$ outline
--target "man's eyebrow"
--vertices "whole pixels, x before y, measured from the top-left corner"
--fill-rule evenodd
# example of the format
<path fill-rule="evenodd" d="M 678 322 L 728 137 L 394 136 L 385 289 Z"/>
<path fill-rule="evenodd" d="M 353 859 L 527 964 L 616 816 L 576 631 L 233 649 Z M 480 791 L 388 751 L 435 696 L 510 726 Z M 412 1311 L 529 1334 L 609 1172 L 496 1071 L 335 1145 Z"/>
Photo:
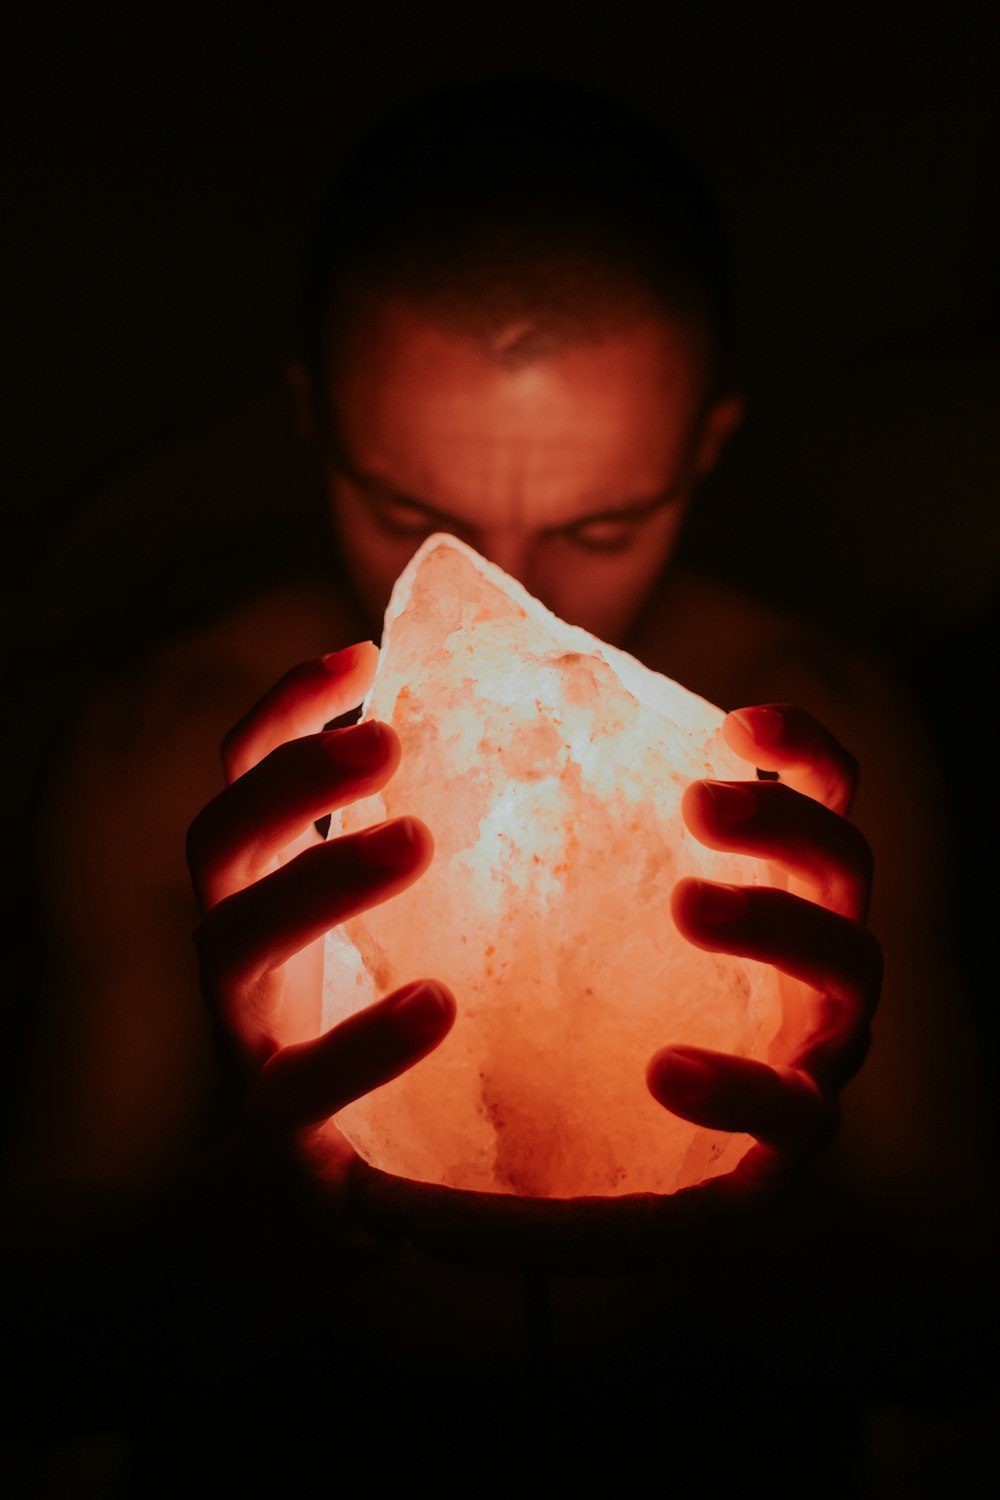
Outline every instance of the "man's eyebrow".
<path fill-rule="evenodd" d="M 381 497 L 390 502 L 421 512 L 428 517 L 456 526 L 464 524 L 462 519 L 401 490 L 387 478 L 379 474 L 360 470 L 351 465 L 346 459 L 341 457 L 336 461 L 336 468 L 350 480 L 361 488 L 374 492 L 383 492 Z"/>
<path fill-rule="evenodd" d="M 650 498 L 627 501 L 620 505 L 607 507 L 589 512 L 551 530 L 567 530 L 604 522 L 626 522 L 634 520 L 641 520 L 660 509 L 665 508 L 680 498 L 682 487 L 680 483 L 674 483 Z"/>
<path fill-rule="evenodd" d="M 681 495 L 685 475 L 682 474 L 662 490 L 651 497 L 631 500 L 619 505 L 606 505 L 557 525 L 545 528 L 545 534 L 555 534 L 594 524 L 640 520 L 673 503 Z M 468 521 L 403 491 L 382 475 L 357 469 L 344 456 L 339 456 L 335 465 L 345 476 L 360 487 L 372 491 L 382 491 L 384 500 L 420 512 L 430 520 L 442 524 L 445 529 L 467 527 Z"/>

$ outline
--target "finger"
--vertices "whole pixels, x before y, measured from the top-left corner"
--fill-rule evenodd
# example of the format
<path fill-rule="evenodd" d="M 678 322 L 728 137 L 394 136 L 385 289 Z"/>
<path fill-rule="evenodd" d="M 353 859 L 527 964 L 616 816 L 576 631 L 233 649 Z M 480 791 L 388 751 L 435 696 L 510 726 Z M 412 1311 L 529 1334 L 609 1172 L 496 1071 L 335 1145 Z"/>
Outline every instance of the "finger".
<path fill-rule="evenodd" d="M 272 688 L 226 736 L 222 751 L 227 780 L 236 780 L 281 743 L 317 732 L 327 723 L 360 704 L 373 679 L 378 659 L 378 649 L 370 641 L 297 665 Z"/>
<path fill-rule="evenodd" d="M 764 888 L 737 887 L 684 879 L 675 888 L 671 908 L 678 930 L 698 947 L 752 958 L 767 963 L 816 991 L 805 1034 L 789 1064 L 806 1070 L 825 1088 L 837 1090 L 856 1072 L 868 1049 L 871 1018 L 878 1002 L 882 975 L 882 953 L 876 940 L 866 928 L 820 906 L 786 892 Z"/>
<path fill-rule="evenodd" d="M 806 1074 L 792 1069 L 775 1069 L 761 1062 L 699 1048 L 681 1046 L 666 1048 L 652 1058 L 647 1069 L 647 1084 L 654 1098 L 673 1113 L 705 1128 L 748 1134 L 769 1149 L 785 1157 L 808 1157 L 823 1149 L 836 1133 L 839 1113 L 834 1099 L 822 1092 Z"/>
<path fill-rule="evenodd" d="M 819 802 L 777 782 L 730 782 L 702 781 L 689 785 L 682 800 L 682 812 L 687 826 L 699 841 L 711 848 L 742 853 L 768 860 L 793 878 L 807 882 L 821 904 L 845 916 L 863 922 L 869 907 L 873 863 L 870 849 L 862 834 L 851 824 Z"/>
<path fill-rule="evenodd" d="M 236 1027 L 255 983 L 335 925 L 403 891 L 419 877 L 432 858 L 433 842 L 427 827 L 414 818 L 403 818 L 313 847 L 277 871 L 218 903 L 208 912 L 196 937 L 207 987 L 230 1009 L 229 1022 Z"/>
<path fill-rule="evenodd" d="M 727 715 L 723 725 L 723 736 L 735 753 L 761 769 L 780 773 L 782 781 L 839 813 L 847 813 L 858 781 L 857 760 L 816 720 L 803 710 L 788 704 L 772 704 L 741 709 Z"/>
<path fill-rule="evenodd" d="M 253 1104 L 262 1117 L 280 1127 L 295 1128 L 318 1124 L 347 1105 L 404 1072 L 433 1050 L 447 1035 L 455 1019 L 455 1001 L 449 990 L 435 981 L 418 980 L 351 1017 L 317 1040 L 284 1048 L 268 1061 L 257 1084 Z"/>
<path fill-rule="evenodd" d="M 400 755 L 398 739 L 391 728 L 371 720 L 365 724 L 281 744 L 214 799 L 196 818 L 188 832 L 188 864 L 203 911 L 252 882 L 271 867 L 277 856 L 320 817 L 383 786 L 395 771 Z"/>

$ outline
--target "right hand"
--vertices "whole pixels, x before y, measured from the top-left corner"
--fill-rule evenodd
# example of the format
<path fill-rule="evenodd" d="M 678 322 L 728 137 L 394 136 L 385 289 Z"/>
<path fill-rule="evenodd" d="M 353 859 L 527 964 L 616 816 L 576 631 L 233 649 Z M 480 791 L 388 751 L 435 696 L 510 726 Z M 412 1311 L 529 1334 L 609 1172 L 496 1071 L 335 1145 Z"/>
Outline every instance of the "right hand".
<path fill-rule="evenodd" d="M 831 1143 L 839 1126 L 839 1094 L 865 1060 L 882 978 L 882 950 L 866 926 L 872 879 L 872 852 L 859 831 L 846 820 L 859 773 L 856 761 L 814 717 L 786 703 L 751 707 L 727 716 L 723 733 L 731 749 L 752 765 L 781 774 L 781 781 L 693 782 L 681 804 L 688 829 L 704 846 L 765 861 L 787 878 L 787 889 L 724 886 L 686 879 L 675 890 L 672 911 L 679 930 L 695 946 L 772 965 L 780 979 L 785 1019 L 766 1062 L 695 1047 L 670 1046 L 652 1058 L 647 1079 L 652 1093 L 666 1108 L 705 1128 L 741 1132 L 757 1138 L 735 1172 L 734 1188 L 775 1183 L 774 1178 L 819 1156 Z"/>
<path fill-rule="evenodd" d="M 391 727 L 373 722 L 327 733 L 321 726 L 359 704 L 373 677 L 378 651 L 368 643 L 298 666 L 283 678 L 227 737 L 223 750 L 228 786 L 196 817 L 188 833 L 188 862 L 203 918 L 196 935 L 204 995 L 243 1069 L 250 1121 L 272 1141 L 288 1144 L 322 1177 L 339 1181 L 352 1153 L 327 1120 L 341 1108 L 411 1067 L 441 1042 L 453 1023 L 456 1008 L 450 992 L 435 981 L 417 980 L 318 1036 L 323 935 L 330 927 L 406 889 L 428 867 L 434 849 L 428 829 L 416 819 L 402 818 L 325 843 L 313 825 L 327 813 L 382 787 L 400 760 L 399 742 Z M 311 1031 L 302 1014 L 317 1022 Z"/>

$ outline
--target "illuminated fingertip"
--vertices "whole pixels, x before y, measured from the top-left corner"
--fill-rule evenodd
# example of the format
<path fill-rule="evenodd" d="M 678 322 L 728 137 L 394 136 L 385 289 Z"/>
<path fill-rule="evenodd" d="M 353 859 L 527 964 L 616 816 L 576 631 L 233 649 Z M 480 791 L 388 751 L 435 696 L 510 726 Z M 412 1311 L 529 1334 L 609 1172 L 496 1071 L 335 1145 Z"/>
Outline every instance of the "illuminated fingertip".
<path fill-rule="evenodd" d="M 320 658 L 322 666 L 334 675 L 345 675 L 351 670 L 373 650 L 377 649 L 371 641 L 354 644 L 338 651 L 325 654 Z"/>
<path fill-rule="evenodd" d="M 404 817 L 361 834 L 358 838 L 355 846 L 358 857 L 365 863 L 378 869 L 390 869 L 403 868 L 413 865 L 422 849 L 421 835 L 422 827 L 415 819 Z"/>
<path fill-rule="evenodd" d="M 326 754 L 335 762 L 352 768 L 363 769 L 379 764 L 385 757 L 387 737 L 383 726 L 374 720 L 346 729 L 329 732 L 323 736 L 322 745 Z"/>
<path fill-rule="evenodd" d="M 757 800 L 751 783 L 733 783 L 705 780 L 698 784 L 709 803 L 718 826 L 724 829 L 735 827 L 748 822 L 757 810 Z"/>
<path fill-rule="evenodd" d="M 414 1042 L 425 1042 L 442 1036 L 450 1027 L 454 1018 L 454 1004 L 449 991 L 434 981 L 416 981 L 397 996 L 391 1007 L 391 1014 L 400 1031 Z"/>
<path fill-rule="evenodd" d="M 647 1082 L 655 1096 L 677 1112 L 700 1106 L 711 1096 L 715 1085 L 715 1074 L 710 1064 L 696 1052 L 682 1048 L 670 1048 L 658 1054 L 650 1063 L 647 1072 Z"/>
<path fill-rule="evenodd" d="M 780 709 L 773 707 L 756 706 L 732 712 L 730 716 L 757 745 L 764 747 L 774 745 L 781 739 L 784 729 L 784 715 Z"/>
<path fill-rule="evenodd" d="M 748 897 L 746 889 L 742 887 L 716 884 L 693 879 L 686 883 L 685 896 L 685 905 L 698 922 L 707 927 L 722 927 L 736 923 L 744 917 L 747 909 Z"/>

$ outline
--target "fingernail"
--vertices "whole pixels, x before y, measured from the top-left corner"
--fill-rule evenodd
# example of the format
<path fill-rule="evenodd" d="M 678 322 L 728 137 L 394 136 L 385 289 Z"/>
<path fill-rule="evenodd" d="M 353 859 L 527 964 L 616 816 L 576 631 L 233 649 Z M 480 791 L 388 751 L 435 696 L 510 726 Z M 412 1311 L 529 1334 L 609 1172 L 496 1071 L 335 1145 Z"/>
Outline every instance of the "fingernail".
<path fill-rule="evenodd" d="M 768 746 L 776 743 L 781 737 L 784 727 L 784 716 L 780 709 L 772 707 L 754 707 L 733 712 L 732 716 L 755 742 L 762 746 Z"/>
<path fill-rule="evenodd" d="M 328 653 L 321 657 L 321 663 L 327 670 L 336 675 L 344 675 L 351 670 L 372 643 L 367 641 L 351 645 L 336 652 Z"/>
<path fill-rule="evenodd" d="M 440 1035 L 443 1020 L 451 1013 L 447 993 L 433 981 L 416 981 L 397 997 L 391 1008 L 392 1017 L 398 1028 L 406 1036 L 416 1042 Z"/>
<path fill-rule="evenodd" d="M 733 827 L 747 822 L 756 811 L 757 803 L 753 788 L 747 783 L 726 783 L 715 781 L 705 781 L 701 783 L 709 797 L 717 820 L 724 827 Z"/>
<path fill-rule="evenodd" d="M 714 1084 L 714 1074 L 710 1065 L 698 1055 L 678 1049 L 670 1049 L 658 1058 L 659 1085 L 675 1104 L 697 1106 L 712 1094 Z"/>
<path fill-rule="evenodd" d="M 403 818 L 364 832 L 356 840 L 356 850 L 359 858 L 372 867 L 390 869 L 405 867 L 413 863 L 417 845 L 416 823 L 410 818 Z"/>
<path fill-rule="evenodd" d="M 365 768 L 378 764 L 385 756 L 385 737 L 382 726 L 375 720 L 345 729 L 331 732 L 323 736 L 322 745 L 326 754 L 336 763 L 355 768 Z"/>
<path fill-rule="evenodd" d="M 708 926 L 726 926 L 741 919 L 746 911 L 747 895 L 744 888 L 725 885 L 719 885 L 698 881 L 697 903 L 699 919 Z"/>

